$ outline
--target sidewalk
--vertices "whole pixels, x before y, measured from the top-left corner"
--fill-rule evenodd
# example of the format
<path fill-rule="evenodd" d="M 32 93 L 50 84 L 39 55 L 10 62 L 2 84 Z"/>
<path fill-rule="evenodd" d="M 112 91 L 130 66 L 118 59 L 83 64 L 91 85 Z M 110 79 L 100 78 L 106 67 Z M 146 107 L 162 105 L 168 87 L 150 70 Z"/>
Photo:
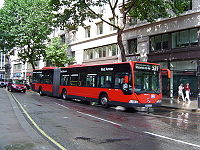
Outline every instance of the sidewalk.
<path fill-rule="evenodd" d="M 198 100 L 196 99 L 192 99 L 190 103 L 181 101 L 178 103 L 176 99 L 164 98 L 162 100 L 162 107 L 170 108 L 179 109 L 185 110 L 189 111 L 200 112 L 200 108 L 198 108 Z"/>
<path fill-rule="evenodd" d="M 9 92 L 8 92 L 4 89 L 0 88 L 0 102 L 1 100 L 0 107 L 0 150 L 54 150 L 55 148 L 51 145 L 38 134 L 30 125 L 26 120 L 22 113 L 19 109 L 16 103 L 12 97 Z"/>

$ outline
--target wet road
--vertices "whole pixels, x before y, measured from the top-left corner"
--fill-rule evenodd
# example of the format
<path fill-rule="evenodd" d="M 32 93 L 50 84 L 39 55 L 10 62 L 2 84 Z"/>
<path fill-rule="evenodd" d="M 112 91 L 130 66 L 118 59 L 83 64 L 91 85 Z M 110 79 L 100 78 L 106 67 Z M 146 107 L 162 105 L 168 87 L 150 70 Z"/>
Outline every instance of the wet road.
<path fill-rule="evenodd" d="M 44 96 L 40 96 L 36 93 L 32 92 L 22 93 L 12 93 L 39 127 L 49 136 L 68 150 L 167 150 L 195 150 L 200 149 L 200 114 L 196 113 L 180 111 L 171 109 L 157 108 L 148 113 L 146 112 L 131 112 L 117 111 L 112 108 L 107 109 L 97 106 L 92 106 L 78 102 L 67 100 L 66 101 L 56 98 Z"/>

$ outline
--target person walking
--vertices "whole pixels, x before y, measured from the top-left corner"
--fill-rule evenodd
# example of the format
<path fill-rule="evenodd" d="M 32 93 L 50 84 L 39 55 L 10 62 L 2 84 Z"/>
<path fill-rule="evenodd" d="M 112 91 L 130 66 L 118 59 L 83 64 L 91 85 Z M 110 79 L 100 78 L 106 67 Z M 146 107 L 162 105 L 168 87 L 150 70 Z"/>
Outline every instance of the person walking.
<path fill-rule="evenodd" d="M 183 90 L 184 88 L 182 83 L 181 83 L 178 88 L 178 93 L 177 102 L 179 102 L 179 98 L 181 97 L 183 101 L 184 102 L 185 102 L 184 93 L 183 95 Z"/>
<path fill-rule="evenodd" d="M 186 83 L 185 88 L 184 86 L 186 96 L 185 97 L 185 101 L 187 98 L 189 104 L 190 101 L 191 103 L 190 96 L 190 89 L 191 91 L 189 84 L 190 83 Z"/>

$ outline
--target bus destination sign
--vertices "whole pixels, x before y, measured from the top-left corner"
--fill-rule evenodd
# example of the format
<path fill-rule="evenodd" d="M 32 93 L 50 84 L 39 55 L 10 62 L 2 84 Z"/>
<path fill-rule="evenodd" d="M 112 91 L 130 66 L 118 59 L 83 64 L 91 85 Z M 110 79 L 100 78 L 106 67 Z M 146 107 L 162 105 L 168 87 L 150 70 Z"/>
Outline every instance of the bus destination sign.
<path fill-rule="evenodd" d="M 159 69 L 159 65 L 146 64 L 138 63 L 136 64 L 135 65 L 135 69 L 140 70 L 153 71 L 159 71 L 160 67 Z"/>

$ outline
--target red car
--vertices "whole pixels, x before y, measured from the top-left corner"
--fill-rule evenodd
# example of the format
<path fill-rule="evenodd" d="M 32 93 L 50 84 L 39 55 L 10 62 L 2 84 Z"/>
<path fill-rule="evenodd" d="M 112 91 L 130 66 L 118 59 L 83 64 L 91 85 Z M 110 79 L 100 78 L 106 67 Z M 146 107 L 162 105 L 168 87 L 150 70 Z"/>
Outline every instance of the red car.
<path fill-rule="evenodd" d="M 25 94 L 26 90 L 26 85 L 25 85 L 23 80 L 13 80 L 9 81 L 9 82 L 7 86 L 7 90 L 12 92 L 15 91 L 24 92 Z"/>

